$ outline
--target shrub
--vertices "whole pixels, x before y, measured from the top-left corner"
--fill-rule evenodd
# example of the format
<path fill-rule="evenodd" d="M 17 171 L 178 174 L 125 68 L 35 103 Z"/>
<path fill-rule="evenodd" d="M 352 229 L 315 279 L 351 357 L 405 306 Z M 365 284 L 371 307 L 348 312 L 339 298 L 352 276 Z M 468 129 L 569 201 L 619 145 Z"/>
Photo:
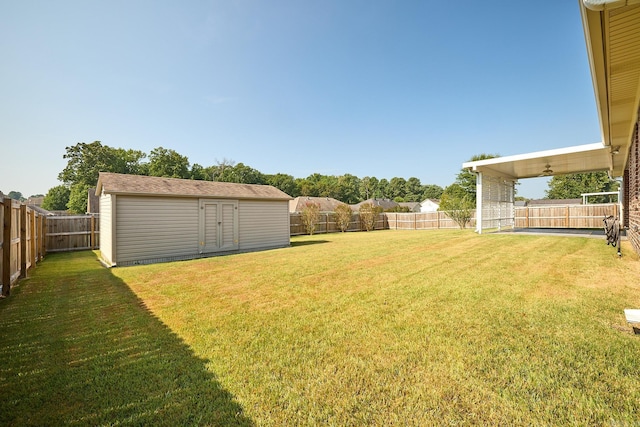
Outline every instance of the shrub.
<path fill-rule="evenodd" d="M 302 210 L 301 219 L 306 231 L 309 235 L 313 235 L 316 227 L 320 219 L 320 205 L 316 203 L 310 202 L 306 203 Z"/>
<path fill-rule="evenodd" d="M 335 215 L 337 227 L 343 232 L 346 232 L 348 229 L 351 221 L 352 215 L 352 210 L 350 206 L 345 204 L 339 204 L 335 209 Z"/>
<path fill-rule="evenodd" d="M 467 223 L 469 223 L 473 214 L 475 208 L 475 204 L 469 195 L 459 197 L 443 194 L 440 205 L 439 210 L 444 212 L 453 220 L 458 224 L 461 229 L 465 228 Z"/>
<path fill-rule="evenodd" d="M 360 218 L 364 227 L 366 231 L 371 231 L 375 229 L 375 225 L 378 214 L 383 210 L 379 207 L 377 207 L 370 203 L 365 203 L 360 206 L 359 210 Z"/>

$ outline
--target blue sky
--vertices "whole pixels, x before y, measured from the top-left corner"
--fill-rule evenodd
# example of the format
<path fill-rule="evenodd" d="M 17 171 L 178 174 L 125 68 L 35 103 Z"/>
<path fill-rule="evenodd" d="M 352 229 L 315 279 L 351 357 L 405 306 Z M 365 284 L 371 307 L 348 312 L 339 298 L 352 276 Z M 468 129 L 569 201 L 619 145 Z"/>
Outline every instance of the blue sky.
<path fill-rule="evenodd" d="M 198 1 L 141 0 L 77 1 L 0 1 L 0 151 L 4 160 L 0 168 L 0 191 L 20 191 L 25 196 L 48 192 L 65 166 L 65 146 L 98 140 L 106 145 L 149 152 L 157 146 L 173 149 L 206 167 L 226 158 L 268 173 L 285 173 L 301 178 L 313 174 L 419 178 L 423 184 L 450 185 L 464 162 L 479 152 L 511 155 L 601 141 L 578 0 L 514 1 L 416 1 L 340 0 Z M 518 194 L 528 197 L 544 197 L 546 180 L 524 180 Z"/>

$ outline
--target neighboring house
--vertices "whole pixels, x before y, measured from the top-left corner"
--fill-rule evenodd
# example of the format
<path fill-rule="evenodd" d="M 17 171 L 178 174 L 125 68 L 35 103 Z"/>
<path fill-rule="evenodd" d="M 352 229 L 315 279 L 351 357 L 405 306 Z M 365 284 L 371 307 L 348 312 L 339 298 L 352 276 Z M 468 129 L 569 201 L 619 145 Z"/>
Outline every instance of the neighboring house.
<path fill-rule="evenodd" d="M 380 207 L 384 211 L 386 211 L 398 207 L 399 205 L 398 203 L 392 200 L 388 199 L 379 199 L 373 198 L 375 199 L 369 199 L 354 205 L 352 205 L 352 209 L 356 212 L 359 211 L 361 205 L 367 203 L 371 204 L 375 207 Z"/>
<path fill-rule="evenodd" d="M 100 194 L 100 251 L 102 260 L 107 266 L 128 265 L 197 258 L 225 253 L 233 253 L 290 246 L 290 230 L 288 204 L 291 197 L 273 186 L 204 181 L 107 173 L 100 173 L 95 193 Z"/>
<path fill-rule="evenodd" d="M 409 212 L 420 212 L 420 202 L 400 202 L 399 205 L 401 207 L 407 207 Z"/>
<path fill-rule="evenodd" d="M 419 212 L 434 212 L 438 211 L 439 207 L 439 201 L 437 200 L 431 199 L 427 199 L 420 203 L 420 207 Z"/>
<path fill-rule="evenodd" d="M 29 197 L 26 202 L 27 205 L 31 207 L 34 206 L 38 206 L 38 207 L 42 205 L 44 198 L 44 196 L 40 196 L 42 197 Z"/>
<path fill-rule="evenodd" d="M 289 212 L 293 213 L 296 212 L 302 212 L 306 204 L 311 203 L 319 204 L 321 212 L 334 212 L 336 207 L 344 203 L 333 198 L 327 197 L 319 197 L 303 196 L 299 196 L 289 201 Z"/>

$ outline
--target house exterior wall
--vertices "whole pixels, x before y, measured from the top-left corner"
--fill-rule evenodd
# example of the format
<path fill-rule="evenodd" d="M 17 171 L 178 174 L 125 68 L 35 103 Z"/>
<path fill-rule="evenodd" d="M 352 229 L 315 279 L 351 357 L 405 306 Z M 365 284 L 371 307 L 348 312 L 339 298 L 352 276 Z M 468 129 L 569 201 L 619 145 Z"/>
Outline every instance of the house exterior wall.
<path fill-rule="evenodd" d="M 117 200 L 116 209 L 116 264 L 124 265 L 146 260 L 159 260 L 192 256 L 198 254 L 198 198 L 141 197 L 120 195 Z"/>
<path fill-rule="evenodd" d="M 625 207 L 627 208 L 625 224 L 628 220 L 627 238 L 631 243 L 636 253 L 640 254 L 640 146 L 638 126 L 640 125 L 640 119 L 636 124 L 633 136 L 632 144 L 629 153 L 628 168 L 625 174 L 627 178 L 625 185 Z"/>
<path fill-rule="evenodd" d="M 289 205 L 287 201 L 255 201 L 239 200 L 239 249 L 243 251 L 267 248 L 285 247 L 290 245 L 290 224 Z"/>
<path fill-rule="evenodd" d="M 112 198 L 115 196 L 107 195 L 102 195 L 100 198 L 101 213 L 99 218 L 100 234 L 100 255 L 104 263 L 109 266 L 113 266 L 114 262 L 112 240 Z"/>

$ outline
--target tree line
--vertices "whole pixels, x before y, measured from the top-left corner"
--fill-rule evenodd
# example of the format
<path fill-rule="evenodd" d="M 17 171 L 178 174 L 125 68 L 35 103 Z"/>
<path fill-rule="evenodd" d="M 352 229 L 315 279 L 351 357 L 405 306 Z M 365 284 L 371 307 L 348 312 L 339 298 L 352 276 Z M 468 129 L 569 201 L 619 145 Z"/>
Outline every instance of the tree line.
<path fill-rule="evenodd" d="M 437 185 L 423 185 L 418 178 L 412 177 L 408 178 L 396 177 L 390 179 L 371 177 L 360 178 L 354 175 L 346 174 L 338 176 L 315 173 L 305 178 L 296 178 L 286 173 L 266 174 L 243 163 L 236 163 L 229 159 L 216 160 L 214 165 L 206 166 L 196 163 L 191 164 L 188 158 L 174 150 L 161 147 L 155 148 L 148 154 L 138 150 L 115 148 L 102 144 L 99 140 L 91 143 L 78 143 L 72 146 L 66 147 L 64 157 L 68 161 L 66 167 L 59 173 L 58 178 L 63 184 L 50 189 L 44 199 L 43 208 L 51 210 L 67 210 L 78 213 L 86 212 L 88 190 L 97 184 L 99 172 L 106 172 L 199 180 L 239 183 L 272 185 L 293 197 L 302 196 L 331 197 L 348 204 L 354 204 L 371 198 L 390 199 L 400 202 L 419 202 L 428 198 L 439 199 L 444 189 Z"/>

